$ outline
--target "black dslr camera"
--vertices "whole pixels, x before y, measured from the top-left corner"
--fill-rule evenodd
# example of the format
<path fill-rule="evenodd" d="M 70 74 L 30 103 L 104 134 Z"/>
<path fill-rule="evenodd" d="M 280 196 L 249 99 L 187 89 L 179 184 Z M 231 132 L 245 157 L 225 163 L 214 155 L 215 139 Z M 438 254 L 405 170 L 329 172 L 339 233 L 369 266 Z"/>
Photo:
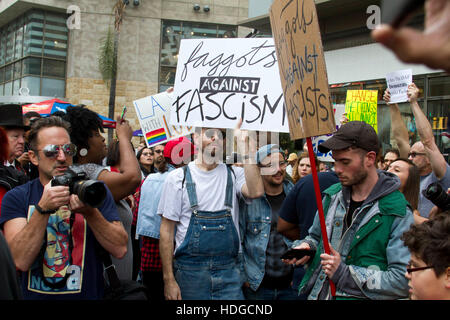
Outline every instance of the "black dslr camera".
<path fill-rule="evenodd" d="M 82 202 L 96 208 L 100 207 L 103 203 L 106 197 L 106 189 L 103 183 L 99 181 L 95 180 L 91 180 L 87 179 L 87 175 L 83 172 L 77 173 L 70 169 L 68 169 L 64 174 L 59 176 L 55 176 L 52 180 L 51 185 L 54 186 L 69 186 L 70 194 L 76 194 Z"/>
<path fill-rule="evenodd" d="M 435 183 L 430 184 L 426 189 L 422 191 L 423 195 L 435 205 L 439 208 L 444 211 L 450 210 L 450 197 L 447 193 L 438 182 L 433 182 Z"/>

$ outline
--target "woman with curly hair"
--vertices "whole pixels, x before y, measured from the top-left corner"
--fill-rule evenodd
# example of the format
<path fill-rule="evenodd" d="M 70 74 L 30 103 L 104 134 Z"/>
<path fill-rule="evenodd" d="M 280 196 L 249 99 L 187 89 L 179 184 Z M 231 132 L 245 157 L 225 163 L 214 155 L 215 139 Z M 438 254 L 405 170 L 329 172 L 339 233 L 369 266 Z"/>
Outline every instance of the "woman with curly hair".
<path fill-rule="evenodd" d="M 64 120 L 68 121 L 71 125 L 72 130 L 70 134 L 71 140 L 77 147 L 78 152 L 73 158 L 74 166 L 73 164 L 72 169 L 77 172 L 81 171 L 86 173 L 90 179 L 101 180 L 106 184 L 114 197 L 120 218 L 128 234 L 128 249 L 127 253 L 123 259 L 119 260 L 112 258 L 113 263 L 118 267 L 117 271 L 120 279 L 127 280 L 132 280 L 132 264 L 133 254 L 131 248 L 131 229 L 132 213 L 131 209 L 123 199 L 133 194 L 141 181 L 141 174 L 139 165 L 131 142 L 132 134 L 132 128 L 127 121 L 120 122 L 119 118 L 116 124 L 116 132 L 118 141 L 113 144 L 117 147 L 118 154 L 117 165 L 114 170 L 109 170 L 105 167 L 101 165 L 103 160 L 107 154 L 107 148 L 105 142 L 105 138 L 100 134 L 104 132 L 102 122 L 97 113 L 96 113 L 82 106 L 68 107 L 67 112 L 64 116 Z"/>
<path fill-rule="evenodd" d="M 301 178 L 311 173 L 312 172 L 310 160 L 308 152 L 302 152 L 298 158 L 296 166 L 294 166 L 292 175 L 292 179 L 294 183 L 298 182 Z M 315 163 L 317 167 L 317 165 L 318 161 L 316 156 L 314 155 Z"/>

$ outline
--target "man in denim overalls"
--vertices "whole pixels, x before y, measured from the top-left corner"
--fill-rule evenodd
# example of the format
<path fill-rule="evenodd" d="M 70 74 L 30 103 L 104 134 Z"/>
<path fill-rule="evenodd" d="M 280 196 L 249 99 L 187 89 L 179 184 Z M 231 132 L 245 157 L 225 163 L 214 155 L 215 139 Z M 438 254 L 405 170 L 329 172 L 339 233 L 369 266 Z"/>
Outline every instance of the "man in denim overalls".
<path fill-rule="evenodd" d="M 198 150 L 197 158 L 184 167 L 170 172 L 164 184 L 158 212 L 162 217 L 160 232 L 160 249 L 165 287 L 165 297 L 169 300 L 189 299 L 200 300 L 234 300 L 243 299 L 241 275 L 239 265 L 240 240 L 238 231 L 239 219 L 238 198 L 250 199 L 262 196 L 264 188 L 256 162 L 244 164 L 244 168 L 231 168 L 220 162 L 222 158 L 223 134 L 222 130 L 203 128 L 194 134 L 194 142 Z M 254 160 L 257 145 L 253 139 L 249 139 L 249 152 L 245 158 Z M 240 131 L 240 123 L 234 133 L 238 138 L 239 145 L 246 141 L 247 131 Z M 174 254 L 174 238 L 176 247 Z"/>

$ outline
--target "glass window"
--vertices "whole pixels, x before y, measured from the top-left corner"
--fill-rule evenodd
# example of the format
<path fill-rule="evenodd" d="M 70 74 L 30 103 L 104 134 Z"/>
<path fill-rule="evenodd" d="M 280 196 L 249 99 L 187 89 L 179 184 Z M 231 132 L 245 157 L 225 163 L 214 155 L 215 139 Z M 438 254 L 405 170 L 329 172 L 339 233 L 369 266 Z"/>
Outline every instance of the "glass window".
<path fill-rule="evenodd" d="M 13 79 L 13 71 L 12 64 L 8 65 L 7 65 L 4 70 L 5 70 L 5 81 L 9 81 Z"/>
<path fill-rule="evenodd" d="M 1 29 L 0 32 L 0 66 L 4 65 L 5 63 L 5 56 L 6 52 L 5 43 L 5 38 L 4 31 L 3 33 Z"/>
<path fill-rule="evenodd" d="M 20 79 L 13 81 L 13 95 L 19 95 L 20 83 Z"/>
<path fill-rule="evenodd" d="M 22 19 L 19 19 L 18 23 L 17 21 L 17 26 L 15 34 L 15 50 L 14 59 L 18 59 L 22 58 L 22 54 L 23 34 L 23 23 Z"/>
<path fill-rule="evenodd" d="M 57 77 L 64 78 L 65 76 L 65 61 L 61 61 L 48 59 L 43 59 L 43 76 Z"/>
<path fill-rule="evenodd" d="M 23 78 L 22 79 L 21 87 L 30 89 L 29 90 L 29 95 L 32 96 L 36 95 L 36 96 L 40 95 L 40 78 L 38 77 L 34 77 L 28 76 Z"/>
<path fill-rule="evenodd" d="M 12 26 L 11 25 L 7 28 L 6 43 L 6 54 L 5 63 L 8 63 L 12 61 L 13 59 L 14 38 L 14 34 Z"/>
<path fill-rule="evenodd" d="M 41 59 L 39 58 L 27 58 L 23 60 L 23 74 L 26 75 L 30 74 L 35 75 L 40 75 L 41 73 Z"/>
<path fill-rule="evenodd" d="M 23 62 L 19 61 L 15 63 L 14 63 L 13 67 L 14 71 L 14 79 L 20 79 L 22 75 L 22 63 Z"/>
<path fill-rule="evenodd" d="M 31 12 L 27 17 L 26 23 L 24 27 L 24 56 L 29 55 L 37 55 L 42 56 L 43 35 L 44 36 L 43 32 L 44 26 L 44 17 L 42 12 Z"/>
<path fill-rule="evenodd" d="M 171 85 L 174 84 L 176 69 L 175 67 L 161 67 L 160 74 L 160 83 L 163 84 L 167 84 Z"/>
<path fill-rule="evenodd" d="M 42 82 L 41 95 L 45 96 L 64 97 L 65 93 L 65 81 L 63 80 L 54 79 L 46 78 L 42 78 Z"/>
<path fill-rule="evenodd" d="M 0 83 L 3 83 L 4 81 L 4 76 L 5 72 L 4 69 L 6 68 L 0 68 Z"/>
<path fill-rule="evenodd" d="M 183 22 L 183 38 L 186 39 L 212 38 L 217 38 L 217 26 L 215 25 L 196 23 L 191 23 Z"/>
<path fill-rule="evenodd" d="M 199 23 L 175 21 L 163 21 L 162 30 L 162 38 L 160 58 L 160 92 L 165 90 L 169 87 L 173 86 L 174 82 L 176 68 L 178 60 L 179 45 L 181 39 L 215 38 L 236 37 L 237 30 L 236 26 L 210 24 L 204 23 Z"/>
<path fill-rule="evenodd" d="M 429 79 L 429 96 L 449 96 L 450 94 L 450 76 L 444 76 L 442 77 L 434 77 Z"/>
<path fill-rule="evenodd" d="M 7 82 L 6 84 L 5 82 L 4 89 L 4 93 L 5 97 L 7 94 L 8 96 L 12 94 L 12 82 Z"/>
<path fill-rule="evenodd" d="M 167 25 L 163 25 L 162 45 L 161 52 L 161 65 L 176 66 L 177 62 L 180 41 L 181 39 L 181 27 L 180 23 L 177 24 L 169 23 Z"/>
<path fill-rule="evenodd" d="M 0 96 L 3 96 L 4 94 L 3 89 L 4 91 L 4 85 L 2 84 L 0 84 Z"/>
<path fill-rule="evenodd" d="M 433 101 L 429 101 L 427 106 L 428 110 L 428 118 L 432 127 L 433 135 L 434 133 L 436 143 L 441 152 L 447 155 L 447 162 L 450 158 L 449 154 L 450 152 L 450 139 L 443 136 L 443 133 L 448 132 L 450 124 L 450 99 L 444 99 L 446 100 Z"/>

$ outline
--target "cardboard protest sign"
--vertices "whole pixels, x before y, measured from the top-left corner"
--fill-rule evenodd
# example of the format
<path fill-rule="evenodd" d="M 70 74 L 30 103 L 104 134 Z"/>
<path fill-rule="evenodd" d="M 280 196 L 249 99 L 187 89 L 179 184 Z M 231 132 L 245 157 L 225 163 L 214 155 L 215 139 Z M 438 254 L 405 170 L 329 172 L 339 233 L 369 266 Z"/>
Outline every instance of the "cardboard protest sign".
<path fill-rule="evenodd" d="M 176 126 L 170 125 L 170 110 L 173 100 L 173 95 L 163 92 L 158 94 L 133 101 L 136 112 L 147 146 L 150 147 L 164 143 L 169 140 L 194 133 L 194 127 Z"/>
<path fill-rule="evenodd" d="M 378 90 L 347 90 L 347 93 L 345 107 L 345 111 L 347 114 L 347 118 L 351 121 L 363 121 L 369 124 L 378 132 L 377 127 L 377 112 Z"/>
<path fill-rule="evenodd" d="M 316 155 L 318 159 L 318 160 L 326 162 L 334 162 L 334 159 L 332 157 L 332 152 L 331 150 L 325 154 L 320 152 L 318 149 L 318 145 L 324 142 L 329 139 L 332 135 L 333 134 L 329 134 L 327 135 L 323 135 L 315 137 L 312 138 L 312 140 L 313 150 Z M 343 104 L 337 104 L 333 106 L 335 123 L 336 123 L 336 129 L 337 131 L 340 125 L 340 120 L 342 116 L 345 112 L 345 105 Z"/>
<path fill-rule="evenodd" d="M 328 88 L 328 80 L 315 4 L 313 0 L 279 0 L 273 2 L 270 11 L 270 19 L 275 43 L 281 81 L 283 89 L 289 122 L 290 135 L 292 140 L 335 132 L 335 124 L 333 114 L 333 110 Z"/>
<path fill-rule="evenodd" d="M 283 97 L 274 47 L 273 39 L 267 38 L 247 38 L 243 39 L 181 39 L 174 89 L 174 99 L 171 110 L 171 124 L 200 127 L 223 128 L 235 128 L 239 118 L 243 119 L 242 129 L 279 132 L 289 132 Z"/>
<path fill-rule="evenodd" d="M 389 88 L 390 96 L 391 96 L 390 103 L 399 103 L 408 101 L 407 93 L 408 85 L 412 83 L 412 72 L 411 68 L 406 70 L 402 70 L 389 73 L 386 76 L 387 87 Z"/>

